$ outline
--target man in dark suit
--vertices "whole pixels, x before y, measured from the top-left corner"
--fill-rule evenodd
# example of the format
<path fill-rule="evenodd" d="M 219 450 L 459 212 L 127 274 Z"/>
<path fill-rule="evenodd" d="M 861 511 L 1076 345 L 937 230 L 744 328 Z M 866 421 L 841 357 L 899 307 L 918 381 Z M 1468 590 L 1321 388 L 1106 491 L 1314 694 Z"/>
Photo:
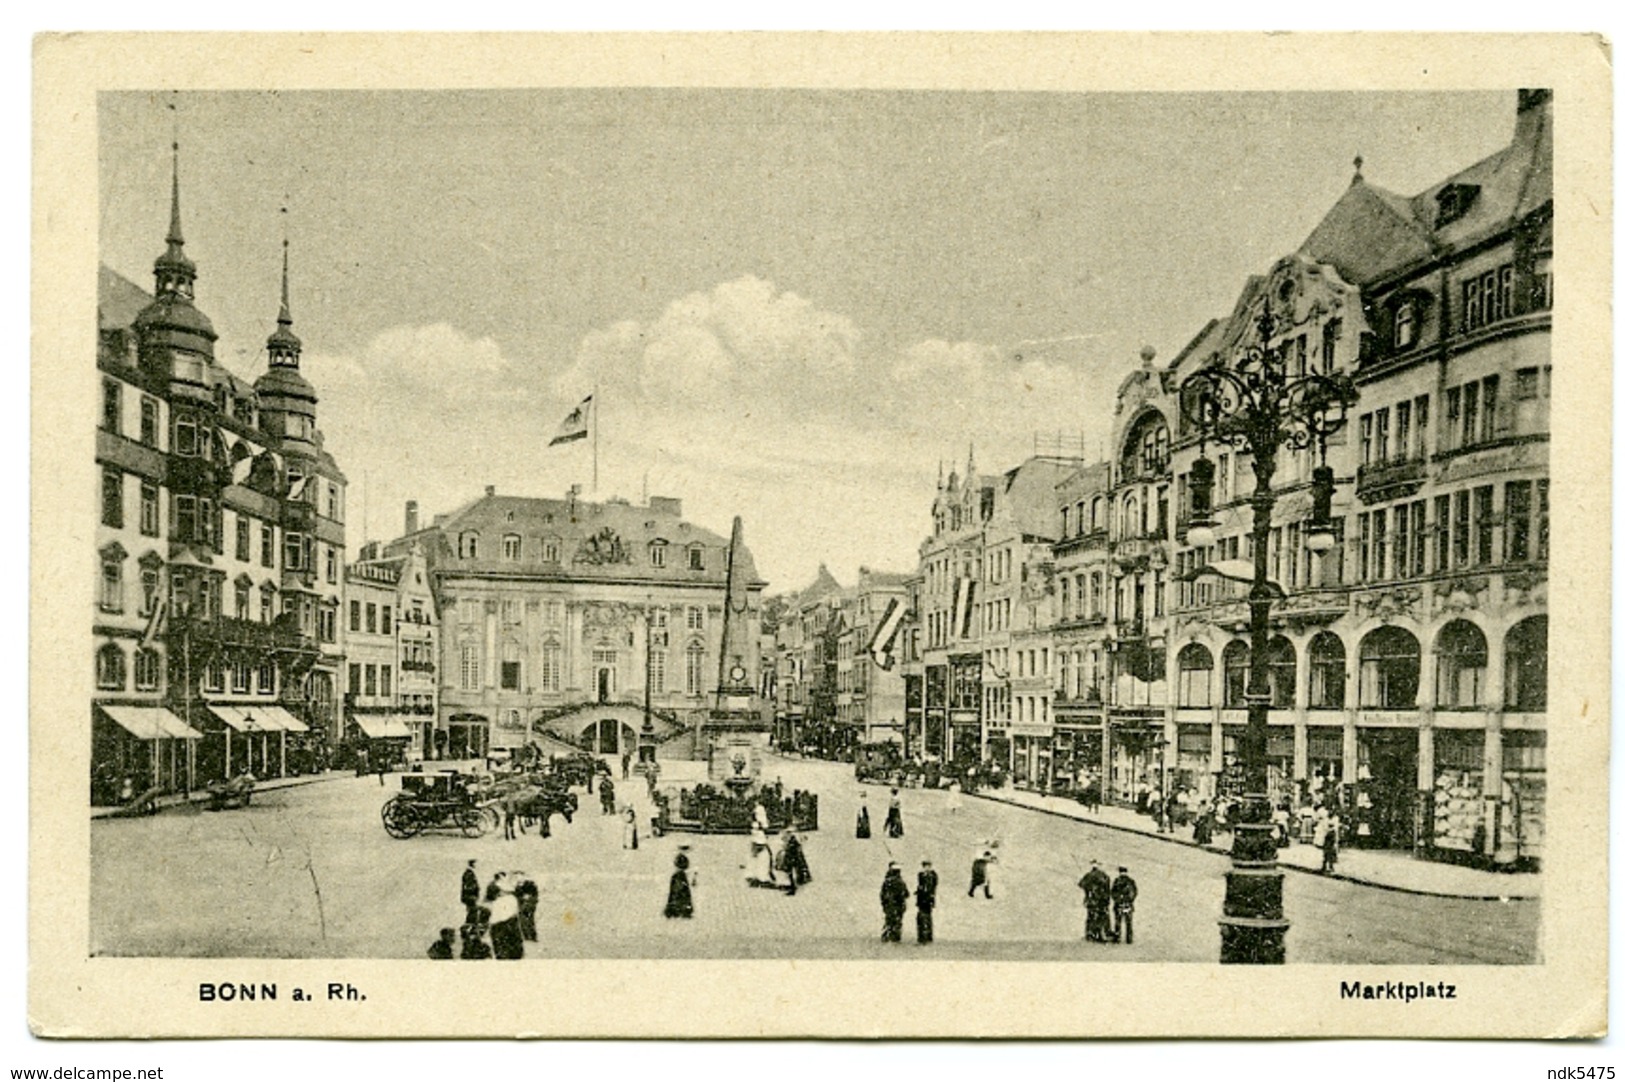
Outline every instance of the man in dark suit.
<path fill-rule="evenodd" d="M 1138 886 L 1128 873 L 1128 868 L 1119 866 L 1117 878 L 1112 882 L 1110 890 L 1115 918 L 1115 926 L 1112 933 L 1114 941 L 1133 944 L 1133 915 Z"/>
<path fill-rule="evenodd" d="M 938 874 L 933 869 L 930 861 L 922 861 L 915 891 L 917 943 L 928 944 L 933 942 L 934 933 L 933 924 L 933 914 L 938 883 Z"/>
<path fill-rule="evenodd" d="M 470 859 L 462 875 L 460 899 L 467 911 L 467 923 L 475 923 L 475 909 L 479 902 L 480 896 L 480 886 L 477 874 L 475 870 L 476 863 L 475 859 Z"/>
<path fill-rule="evenodd" d="M 1111 891 L 1111 879 L 1101 868 L 1098 861 L 1091 861 L 1090 869 L 1080 880 L 1078 886 L 1083 890 L 1086 913 L 1086 940 L 1092 942 L 1105 942 L 1110 932 L 1110 921 L 1109 914 Z"/>

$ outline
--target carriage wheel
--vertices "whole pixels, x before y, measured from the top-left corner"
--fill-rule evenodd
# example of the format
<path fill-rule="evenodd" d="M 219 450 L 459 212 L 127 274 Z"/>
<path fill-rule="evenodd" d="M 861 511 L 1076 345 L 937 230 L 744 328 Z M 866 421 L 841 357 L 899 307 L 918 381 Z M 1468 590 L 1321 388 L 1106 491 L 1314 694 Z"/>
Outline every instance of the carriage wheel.
<path fill-rule="evenodd" d="M 397 798 L 392 798 L 380 809 L 384 828 L 390 836 L 398 839 L 412 837 L 420 828 L 417 819 L 409 807 Z"/>
<path fill-rule="evenodd" d="M 458 810 L 456 822 L 466 837 L 479 837 L 488 832 L 487 820 L 485 812 L 490 809 L 467 808 Z"/>
<path fill-rule="evenodd" d="M 480 813 L 482 824 L 482 833 L 498 829 L 502 824 L 502 815 L 496 807 L 488 805 L 480 809 Z"/>

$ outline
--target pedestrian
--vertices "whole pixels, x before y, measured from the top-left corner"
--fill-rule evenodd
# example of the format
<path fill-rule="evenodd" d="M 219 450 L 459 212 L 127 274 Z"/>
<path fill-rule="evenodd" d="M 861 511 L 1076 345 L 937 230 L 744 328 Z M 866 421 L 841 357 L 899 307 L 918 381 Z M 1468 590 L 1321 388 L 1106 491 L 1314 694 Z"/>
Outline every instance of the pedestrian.
<path fill-rule="evenodd" d="M 427 957 L 432 960 L 450 960 L 456 958 L 456 929 L 447 927 L 440 929 L 440 938 L 427 949 Z"/>
<path fill-rule="evenodd" d="M 888 866 L 880 892 L 884 921 L 882 941 L 900 943 L 902 924 L 906 909 L 909 891 L 901 876 L 898 864 L 892 861 Z"/>
<path fill-rule="evenodd" d="M 1111 884 L 1110 892 L 1115 918 L 1115 925 L 1113 929 L 1113 941 L 1128 944 L 1133 944 L 1133 916 L 1137 890 L 1136 882 L 1129 876 L 1127 867 L 1119 866 L 1117 878 Z"/>
<path fill-rule="evenodd" d="M 1080 880 L 1078 886 L 1083 890 L 1086 913 L 1085 940 L 1091 942 L 1105 942 L 1110 934 L 1109 912 L 1111 892 L 1111 879 L 1101 868 L 1098 860 L 1092 860 L 1088 871 Z"/>
<path fill-rule="evenodd" d="M 636 813 L 632 806 L 628 804 L 623 813 L 623 820 L 622 841 L 623 849 L 636 850 L 638 846 L 638 831 Z"/>
<path fill-rule="evenodd" d="M 890 798 L 885 826 L 887 838 L 901 838 L 904 834 L 898 789 L 894 788 L 890 790 Z"/>
<path fill-rule="evenodd" d="M 519 909 L 521 935 L 524 940 L 534 942 L 538 939 L 536 920 L 536 914 L 539 903 L 539 887 L 525 872 L 516 873 L 518 881 L 514 893 Z"/>
<path fill-rule="evenodd" d="M 601 780 L 599 788 L 599 794 L 601 806 L 601 814 L 608 815 L 614 814 L 616 810 L 615 795 L 615 788 L 610 778 L 606 777 Z"/>
<path fill-rule="evenodd" d="M 363 747 L 357 749 L 355 763 L 356 761 L 356 778 L 364 777 L 369 771 L 368 766 L 368 755 L 366 749 Z"/>
<path fill-rule="evenodd" d="M 773 865 L 773 853 L 764 829 L 758 825 L 753 825 L 751 833 L 751 843 L 747 864 L 747 884 L 754 887 L 769 887 L 777 889 L 778 884 Z"/>
<path fill-rule="evenodd" d="M 380 787 L 384 787 L 385 783 L 385 775 L 389 766 L 389 762 L 387 757 L 381 750 L 375 758 L 375 769 Z"/>
<path fill-rule="evenodd" d="M 1320 870 L 1324 873 L 1334 873 L 1339 853 L 1339 841 L 1338 836 L 1340 825 L 1339 817 L 1333 812 L 1326 820 L 1324 834 L 1321 847 L 1322 851 L 1322 865 Z"/>
<path fill-rule="evenodd" d="M 461 928 L 462 945 L 459 957 L 463 960 L 484 960 L 492 958 L 491 948 L 485 943 L 478 924 L 464 924 Z"/>
<path fill-rule="evenodd" d="M 871 829 L 869 813 L 866 804 L 866 793 L 860 791 L 860 808 L 857 819 L 855 838 L 860 839 L 867 839 L 871 837 Z"/>
<path fill-rule="evenodd" d="M 933 870 L 930 860 L 922 861 L 915 891 L 917 943 L 928 944 L 934 941 L 933 916 L 939 875 Z"/>
<path fill-rule="evenodd" d="M 518 822 L 518 794 L 510 793 L 503 796 L 501 803 L 501 807 L 505 840 L 515 840 L 517 836 L 516 829 Z"/>
<path fill-rule="evenodd" d="M 509 877 L 503 872 L 492 882 L 497 891 L 490 901 L 489 925 L 492 951 L 497 960 L 518 960 L 523 958 L 523 939 L 518 900 L 510 889 Z"/>
<path fill-rule="evenodd" d="M 948 784 L 948 795 L 946 805 L 947 811 L 954 814 L 962 808 L 962 792 L 961 785 L 956 779 Z"/>
<path fill-rule="evenodd" d="M 664 916 L 669 919 L 680 918 L 685 919 L 692 918 L 694 913 L 692 886 L 688 873 L 689 859 L 686 853 L 680 851 L 675 857 L 674 868 L 670 881 L 667 901 L 664 911 Z"/>
<path fill-rule="evenodd" d="M 1198 845 L 1206 846 L 1212 844 L 1214 827 L 1214 815 L 1211 807 L 1208 802 L 1204 800 L 1198 806 L 1193 833 L 1193 840 Z"/>
<path fill-rule="evenodd" d="M 466 921 L 471 924 L 475 922 L 475 909 L 479 902 L 480 896 L 480 887 L 476 867 L 476 860 L 469 859 L 462 875 L 460 897 L 461 902 L 467 911 Z"/>
<path fill-rule="evenodd" d="M 974 898 L 977 888 L 983 889 L 985 898 L 992 900 L 991 888 L 992 866 L 997 860 L 990 848 L 985 848 L 972 861 L 970 887 L 967 895 Z"/>
<path fill-rule="evenodd" d="M 795 893 L 796 888 L 807 885 L 811 882 L 810 868 L 806 859 L 804 847 L 799 836 L 787 829 L 784 834 L 783 847 L 785 868 L 790 882 L 790 893 Z"/>
<path fill-rule="evenodd" d="M 623 781 L 629 779 L 630 774 L 631 756 L 629 752 L 624 752 L 621 757 L 621 776 Z"/>

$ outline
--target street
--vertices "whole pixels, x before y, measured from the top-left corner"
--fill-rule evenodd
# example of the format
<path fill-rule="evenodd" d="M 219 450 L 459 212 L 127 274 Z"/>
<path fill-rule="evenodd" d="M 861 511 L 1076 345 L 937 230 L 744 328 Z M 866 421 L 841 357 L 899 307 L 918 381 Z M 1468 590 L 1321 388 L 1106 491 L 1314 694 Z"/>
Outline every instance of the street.
<path fill-rule="evenodd" d="M 527 871 L 540 884 L 539 942 L 526 945 L 527 958 L 969 958 L 1003 960 L 1216 962 L 1225 856 L 976 798 L 951 812 L 941 791 L 903 790 L 904 838 L 886 840 L 881 829 L 889 796 L 885 788 L 858 786 L 849 764 L 768 758 L 763 778 L 819 793 L 821 829 L 803 839 L 814 882 L 792 896 L 745 885 L 742 869 L 749 843 L 743 836 L 642 835 L 637 851 L 621 849 L 621 819 L 600 814 L 598 797 L 580 792 L 581 807 L 572 826 L 555 817 L 553 837 L 504 840 L 500 830 L 474 840 L 451 832 L 395 841 L 382 830 L 377 809 L 397 790 L 397 779 L 338 777 L 257 795 L 251 808 L 213 813 L 184 806 L 147 819 L 98 819 L 92 826 L 91 949 L 94 954 L 123 956 L 421 958 L 441 927 L 460 924 L 459 879 L 467 859 L 476 858 L 482 882 L 504 868 Z M 1539 901 L 1449 900 L 1287 873 L 1288 961 L 1319 964 L 1528 963 L 1538 960 Z M 1111 873 L 1125 864 L 1140 885 L 1133 946 L 1085 943 L 1079 878 L 1095 858 Z M 934 945 L 914 945 L 912 901 L 901 945 L 880 943 L 879 886 L 889 860 L 897 860 L 911 889 L 922 858 L 932 860 L 941 876 Z M 668 921 L 661 916 L 674 853 L 687 844 L 696 877 L 694 920 Z M 993 900 L 967 898 L 970 860 L 990 838 L 999 841 Z M 866 792 L 876 837 L 861 841 L 852 836 L 860 791 Z M 642 785 L 616 782 L 624 795 Z"/>

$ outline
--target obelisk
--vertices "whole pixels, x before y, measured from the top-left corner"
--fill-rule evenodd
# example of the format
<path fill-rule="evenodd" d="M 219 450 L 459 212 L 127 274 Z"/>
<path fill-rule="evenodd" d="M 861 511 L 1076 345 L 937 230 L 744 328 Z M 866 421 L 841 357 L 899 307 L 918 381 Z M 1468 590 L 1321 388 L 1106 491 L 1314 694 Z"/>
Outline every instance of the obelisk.
<path fill-rule="evenodd" d="M 752 642 L 749 594 L 751 567 L 744 555 L 742 519 L 734 517 L 729 548 L 718 682 L 714 703 L 701 728 L 698 750 L 708 758 L 711 781 L 736 786 L 754 782 L 760 770 L 761 753 L 766 746 L 772 723 L 755 688 L 753 674 L 757 664 L 757 646 Z"/>

